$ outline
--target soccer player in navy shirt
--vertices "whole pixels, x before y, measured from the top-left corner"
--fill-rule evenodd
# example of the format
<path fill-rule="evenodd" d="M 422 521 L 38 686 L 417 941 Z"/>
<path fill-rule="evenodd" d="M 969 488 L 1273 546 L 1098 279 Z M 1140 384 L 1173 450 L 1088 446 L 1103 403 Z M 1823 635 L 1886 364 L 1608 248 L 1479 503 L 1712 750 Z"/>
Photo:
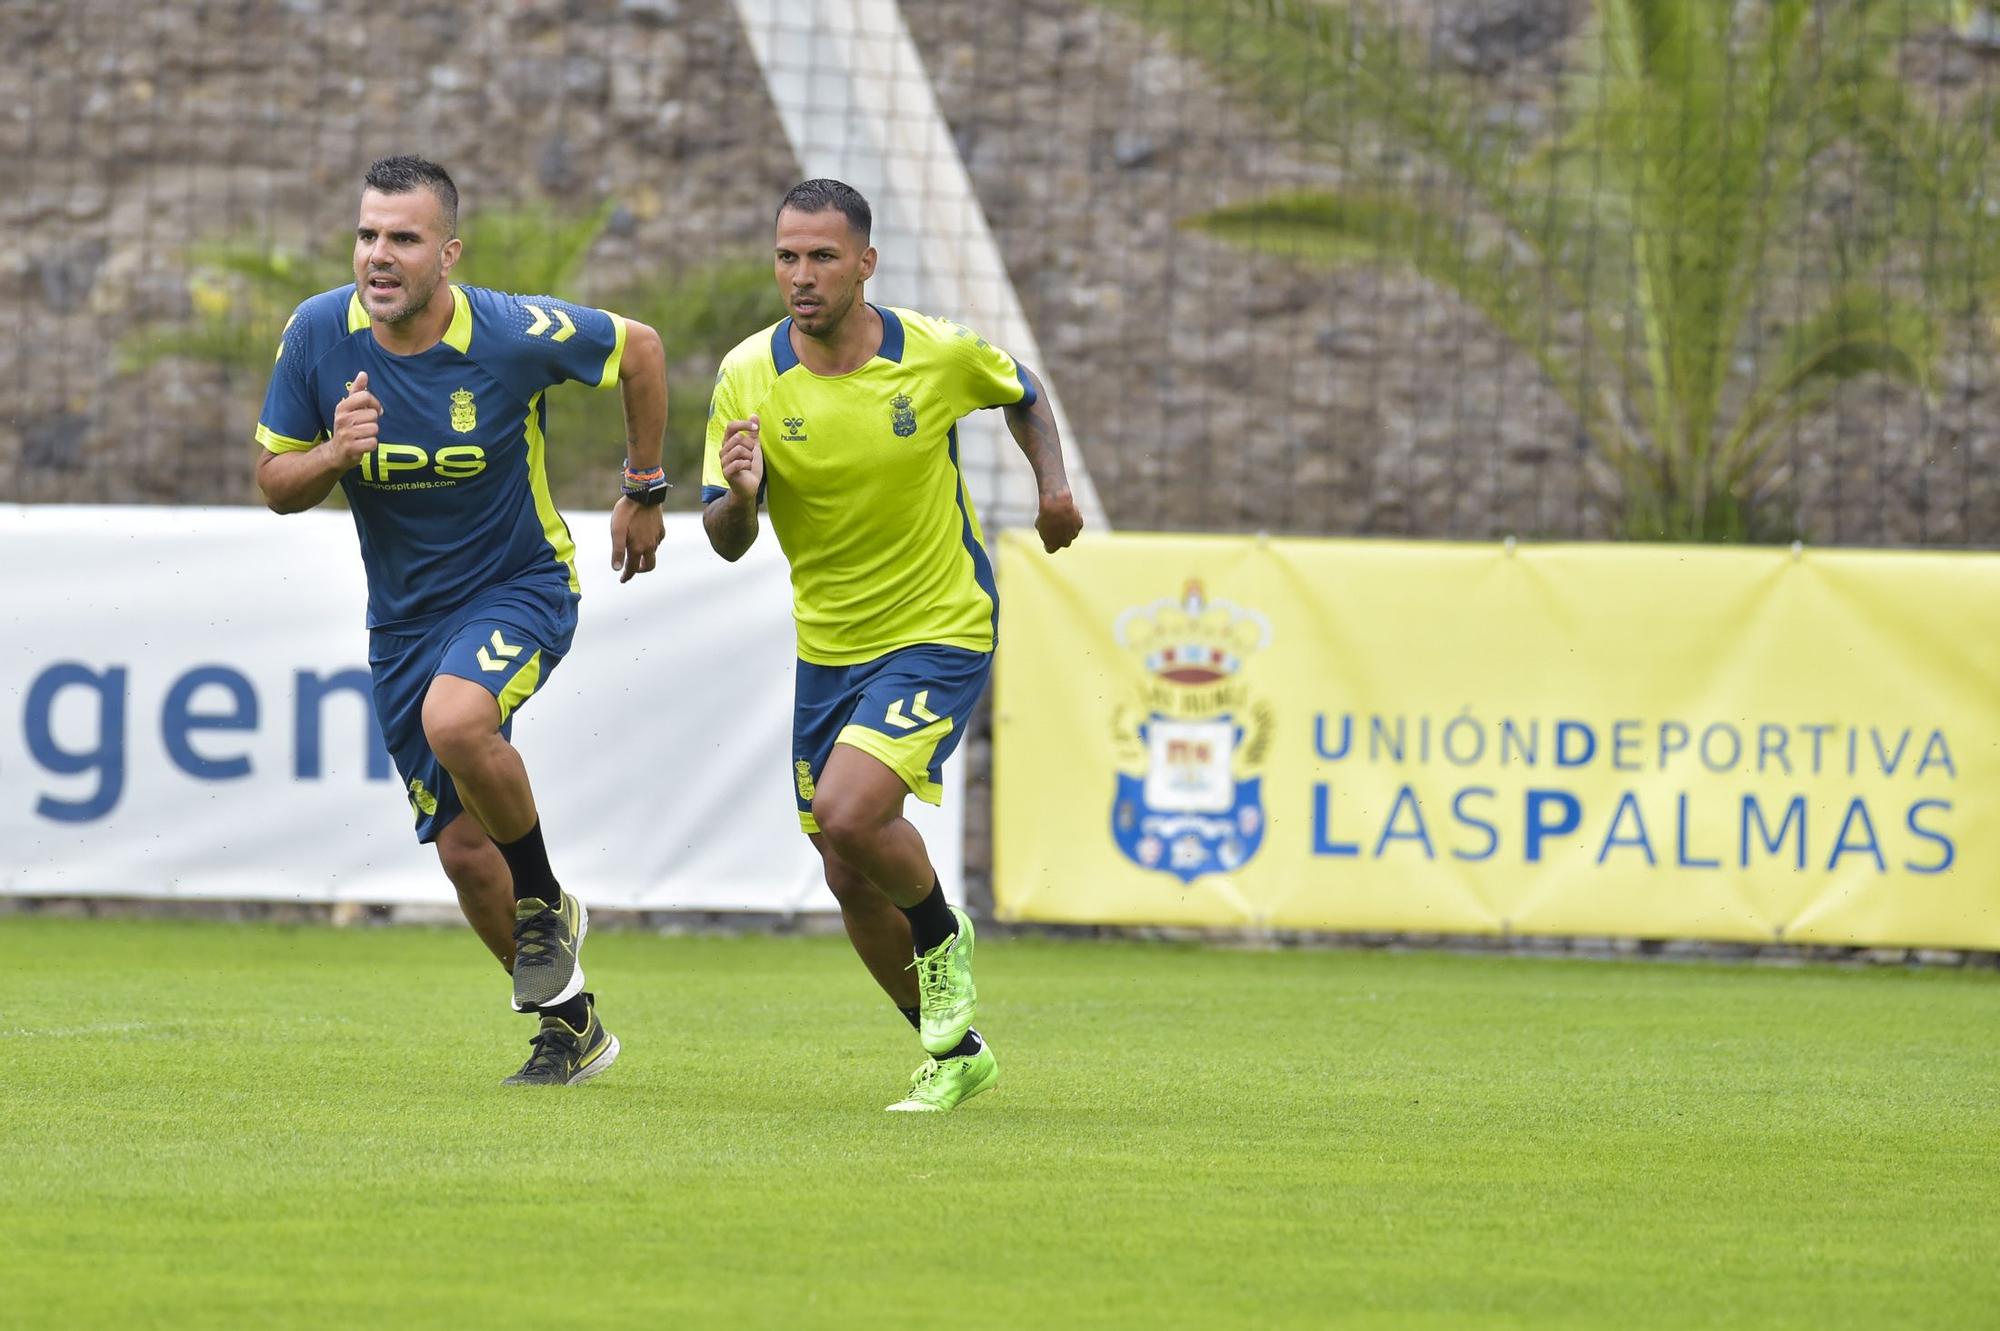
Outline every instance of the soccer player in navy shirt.
<path fill-rule="evenodd" d="M 510 1084 L 573 1084 L 603 1072 L 620 1048 L 599 1020 L 579 961 L 588 912 L 553 876 L 527 771 L 509 739 L 513 714 L 543 685 L 572 643 L 580 589 L 571 534 L 551 501 L 545 466 L 546 391 L 568 380 L 622 391 L 628 438 L 623 490 L 612 515 L 613 564 L 625 580 L 653 569 L 663 533 L 661 448 L 668 404 L 663 347 L 647 325 L 545 296 L 517 296 L 449 283 L 459 252 L 456 188 L 445 169 L 416 157 L 387 157 L 367 169 L 355 235 L 353 283 L 306 299 L 287 322 L 258 426 L 258 484 L 271 509 L 284 514 L 313 508 L 340 485 L 354 516 L 368 581 L 372 695 L 383 735 L 407 790 L 419 840 L 434 844 L 472 928 L 513 975 L 513 1006 L 541 1017 L 530 1058 Z"/>

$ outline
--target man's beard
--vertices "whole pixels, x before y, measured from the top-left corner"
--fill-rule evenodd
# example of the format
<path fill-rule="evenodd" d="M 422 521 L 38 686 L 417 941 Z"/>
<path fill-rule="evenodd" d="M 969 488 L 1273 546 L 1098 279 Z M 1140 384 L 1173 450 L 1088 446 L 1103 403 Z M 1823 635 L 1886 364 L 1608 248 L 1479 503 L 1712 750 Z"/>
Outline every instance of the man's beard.
<path fill-rule="evenodd" d="M 813 319 L 809 334 L 816 337 L 826 337 L 835 332 L 853 312 L 858 301 L 850 294 L 845 304 L 836 310 L 831 304 L 823 301 L 821 307 Z"/>
<path fill-rule="evenodd" d="M 383 324 L 397 325 L 407 322 L 422 312 L 428 307 L 437 285 L 435 280 L 429 286 L 421 289 L 406 279 L 402 288 L 406 301 L 400 309 L 388 314 L 376 316 Z"/>

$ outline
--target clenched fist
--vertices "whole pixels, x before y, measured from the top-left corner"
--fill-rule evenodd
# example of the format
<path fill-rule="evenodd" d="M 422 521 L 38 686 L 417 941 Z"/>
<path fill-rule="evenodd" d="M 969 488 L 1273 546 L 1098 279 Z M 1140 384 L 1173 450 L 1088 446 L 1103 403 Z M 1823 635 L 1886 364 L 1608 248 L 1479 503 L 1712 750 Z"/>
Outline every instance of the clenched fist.
<path fill-rule="evenodd" d="M 763 483 L 765 471 L 760 438 L 760 418 L 754 414 L 746 420 L 733 420 L 728 422 L 720 454 L 723 477 L 734 494 L 755 503 Z"/>
<path fill-rule="evenodd" d="M 382 410 L 380 401 L 367 390 L 367 372 L 358 373 L 347 394 L 336 406 L 330 444 L 342 463 L 342 470 L 355 466 L 378 445 L 378 428 Z"/>
<path fill-rule="evenodd" d="M 1083 519 L 1070 491 L 1065 489 L 1054 493 L 1041 495 L 1035 526 L 1047 553 L 1053 553 L 1070 545 L 1080 533 L 1084 525 Z"/>

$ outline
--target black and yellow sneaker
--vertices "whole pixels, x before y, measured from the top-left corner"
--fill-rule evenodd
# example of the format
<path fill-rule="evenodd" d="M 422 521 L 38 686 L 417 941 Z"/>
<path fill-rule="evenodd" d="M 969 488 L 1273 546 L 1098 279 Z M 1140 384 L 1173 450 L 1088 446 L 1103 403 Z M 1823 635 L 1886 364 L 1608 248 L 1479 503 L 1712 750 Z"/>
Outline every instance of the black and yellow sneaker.
<path fill-rule="evenodd" d="M 513 1008 L 523 1012 L 564 1003 L 582 990 L 585 980 L 579 953 L 588 928 L 588 913 L 581 900 L 564 891 L 553 907 L 537 898 L 518 901 L 514 931 L 516 953 L 513 970 Z"/>
<path fill-rule="evenodd" d="M 605 1029 L 597 1015 L 594 994 L 585 994 L 588 1016 L 583 1030 L 579 1031 L 554 1014 L 543 1014 L 537 1034 L 531 1038 L 532 1054 L 520 1070 L 502 1083 L 509 1085 L 573 1085 L 595 1077 L 610 1067 L 620 1052 L 619 1040 Z"/>

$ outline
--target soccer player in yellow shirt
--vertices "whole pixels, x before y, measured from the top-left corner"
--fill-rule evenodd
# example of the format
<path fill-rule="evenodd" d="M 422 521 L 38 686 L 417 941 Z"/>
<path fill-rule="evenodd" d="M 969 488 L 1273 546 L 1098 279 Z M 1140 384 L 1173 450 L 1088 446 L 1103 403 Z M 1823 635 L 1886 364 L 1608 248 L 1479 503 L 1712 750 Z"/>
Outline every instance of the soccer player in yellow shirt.
<path fill-rule="evenodd" d="M 959 464 L 957 421 L 972 410 L 998 406 L 1038 478 L 1038 531 L 1049 553 L 1070 545 L 1083 525 L 1067 482 L 1054 418 L 1035 374 L 962 325 L 864 301 L 863 287 L 876 265 L 868 203 L 842 182 L 816 178 L 791 189 L 776 214 L 775 271 L 790 316 L 739 344 L 723 361 L 710 411 L 704 472 L 704 526 L 715 551 L 733 562 L 757 539 L 762 506 L 790 563 L 798 653 L 792 761 L 800 822 L 819 853 L 852 944 L 874 977 L 917 1029 L 928 1056 L 893 1111 L 944 1111 L 993 1086 L 998 1074 L 993 1052 L 974 1028 L 973 925 L 962 910 L 947 905 L 923 840 L 902 814 L 906 795 L 939 803 L 942 765 L 959 742 L 987 679 L 997 635 L 998 605 L 992 568 Z"/>

